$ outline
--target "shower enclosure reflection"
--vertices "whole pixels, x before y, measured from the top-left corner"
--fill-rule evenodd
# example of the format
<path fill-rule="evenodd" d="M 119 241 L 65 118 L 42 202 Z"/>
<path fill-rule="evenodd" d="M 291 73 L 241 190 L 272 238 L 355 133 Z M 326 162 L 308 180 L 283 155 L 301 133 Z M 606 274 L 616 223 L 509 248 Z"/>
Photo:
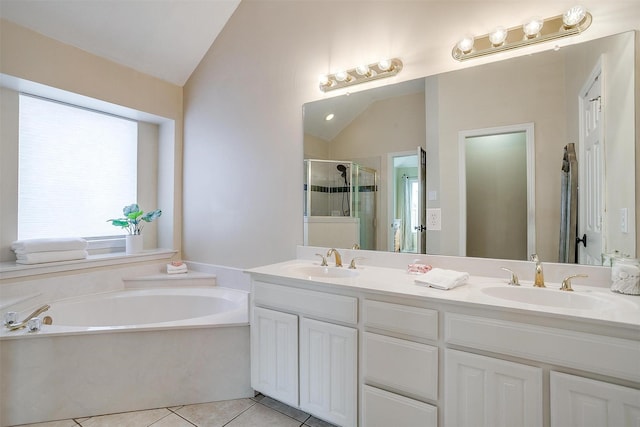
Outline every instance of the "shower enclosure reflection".
<path fill-rule="evenodd" d="M 304 244 L 315 246 L 351 247 L 356 244 L 363 249 L 375 249 L 376 237 L 377 170 L 349 161 L 305 159 L 304 164 L 305 175 L 304 186 Z"/>

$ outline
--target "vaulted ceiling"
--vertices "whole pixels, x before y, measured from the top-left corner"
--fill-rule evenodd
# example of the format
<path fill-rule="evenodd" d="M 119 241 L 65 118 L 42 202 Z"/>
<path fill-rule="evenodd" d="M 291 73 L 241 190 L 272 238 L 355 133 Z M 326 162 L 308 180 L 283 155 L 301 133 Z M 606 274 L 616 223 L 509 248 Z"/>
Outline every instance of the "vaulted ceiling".
<path fill-rule="evenodd" d="M 0 0 L 0 17 L 46 36 L 123 65 L 180 86 L 184 85 L 225 25 L 239 4 L 240 0 L 31 0 Z"/>

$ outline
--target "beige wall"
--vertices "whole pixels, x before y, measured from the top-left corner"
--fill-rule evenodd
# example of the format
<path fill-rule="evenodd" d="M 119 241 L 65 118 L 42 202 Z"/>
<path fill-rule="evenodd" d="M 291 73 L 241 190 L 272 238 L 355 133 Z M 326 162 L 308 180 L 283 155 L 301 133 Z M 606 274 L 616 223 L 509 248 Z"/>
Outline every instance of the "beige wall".
<path fill-rule="evenodd" d="M 172 205 L 160 207 L 168 214 L 163 219 L 164 225 L 158 225 L 158 229 L 164 229 L 159 239 L 163 246 L 181 250 L 181 185 L 183 122 L 183 105 L 182 88 L 150 76 L 146 75 L 73 47 L 58 42 L 4 20 L 0 20 L 0 72 L 4 75 L 33 82 L 76 94 L 82 95 L 130 109 L 134 109 L 167 119 L 170 123 L 160 126 L 160 155 L 163 160 L 163 170 L 172 175 L 169 183 L 166 176 L 160 177 L 171 196 L 162 195 L 163 200 L 170 199 Z M 2 232 L 11 227 L 7 222 L 7 212 L 2 208 Z M 9 171 L 14 167 L 5 165 L 2 172 Z M 167 138 L 167 131 L 172 134 Z"/>
<path fill-rule="evenodd" d="M 311 135 L 305 134 L 304 137 L 304 159 L 317 159 L 321 160 L 325 159 L 329 159 L 329 143 L 326 141 Z"/>

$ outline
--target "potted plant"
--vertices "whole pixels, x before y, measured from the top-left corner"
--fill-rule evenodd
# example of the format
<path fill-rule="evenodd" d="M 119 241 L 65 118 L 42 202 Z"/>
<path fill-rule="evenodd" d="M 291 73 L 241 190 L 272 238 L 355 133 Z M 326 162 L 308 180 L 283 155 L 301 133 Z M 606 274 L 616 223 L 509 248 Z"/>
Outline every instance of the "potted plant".
<path fill-rule="evenodd" d="M 124 218 L 110 219 L 106 222 L 111 222 L 112 225 L 126 229 L 128 233 L 126 237 L 126 253 L 131 254 L 141 252 L 143 247 L 143 242 L 141 232 L 145 223 L 151 222 L 162 215 L 162 211 L 158 209 L 146 213 L 139 208 L 138 204 L 131 204 L 123 208 Z"/>

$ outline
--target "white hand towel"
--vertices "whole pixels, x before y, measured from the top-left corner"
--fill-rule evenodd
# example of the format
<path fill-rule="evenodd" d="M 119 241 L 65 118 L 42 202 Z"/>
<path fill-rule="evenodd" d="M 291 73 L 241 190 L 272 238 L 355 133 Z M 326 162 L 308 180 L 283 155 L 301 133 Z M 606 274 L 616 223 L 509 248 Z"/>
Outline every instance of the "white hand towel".
<path fill-rule="evenodd" d="M 23 253 L 17 253 L 16 256 L 17 260 L 16 261 L 17 264 L 35 264 L 81 259 L 85 259 L 88 255 L 87 250 L 69 250 L 65 251 L 53 251 L 47 252 Z"/>
<path fill-rule="evenodd" d="M 11 249 L 17 254 L 58 251 L 79 250 L 85 250 L 88 244 L 86 240 L 81 238 L 43 238 L 39 239 L 31 239 L 19 240 L 12 243 Z"/>
<path fill-rule="evenodd" d="M 446 290 L 452 289 L 458 286 L 465 284 L 469 277 L 468 273 L 436 268 L 434 268 L 429 271 L 415 280 L 415 284 Z"/>
<path fill-rule="evenodd" d="M 187 265 L 183 263 L 178 264 L 177 266 L 175 262 L 174 264 L 167 264 L 167 274 L 173 274 L 186 273 L 188 272 Z"/>

